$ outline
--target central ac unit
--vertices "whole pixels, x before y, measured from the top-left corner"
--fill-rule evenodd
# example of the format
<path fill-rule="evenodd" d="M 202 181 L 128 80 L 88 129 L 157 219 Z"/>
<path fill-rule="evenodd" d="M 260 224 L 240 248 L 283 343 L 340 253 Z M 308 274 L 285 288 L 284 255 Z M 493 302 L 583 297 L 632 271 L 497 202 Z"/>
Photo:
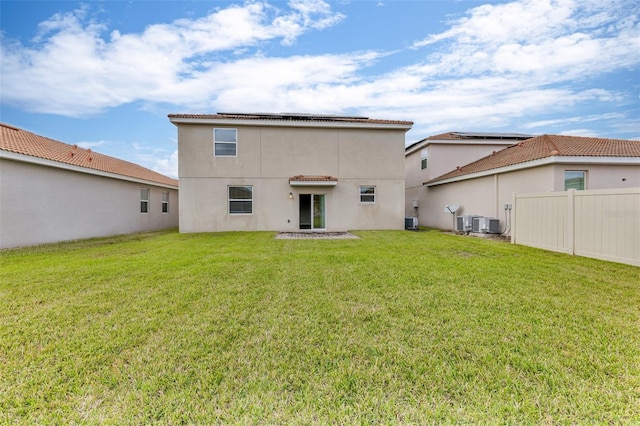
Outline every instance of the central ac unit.
<path fill-rule="evenodd" d="M 418 229 L 418 218 L 416 217 L 405 217 L 405 229 L 415 230 Z"/>
<path fill-rule="evenodd" d="M 468 232 L 472 231 L 473 227 L 473 219 L 478 217 L 480 216 L 474 215 L 461 215 L 463 216 L 458 216 L 456 222 L 456 230 L 459 231 L 464 232 Z"/>
<path fill-rule="evenodd" d="M 481 217 L 478 221 L 478 231 L 473 232 L 478 232 L 495 234 L 500 233 L 500 228 L 499 219 L 492 218 L 486 217 Z"/>
<path fill-rule="evenodd" d="M 482 219 L 482 217 L 474 217 L 472 220 L 472 228 L 471 232 L 476 233 L 480 232 L 480 219 Z"/>

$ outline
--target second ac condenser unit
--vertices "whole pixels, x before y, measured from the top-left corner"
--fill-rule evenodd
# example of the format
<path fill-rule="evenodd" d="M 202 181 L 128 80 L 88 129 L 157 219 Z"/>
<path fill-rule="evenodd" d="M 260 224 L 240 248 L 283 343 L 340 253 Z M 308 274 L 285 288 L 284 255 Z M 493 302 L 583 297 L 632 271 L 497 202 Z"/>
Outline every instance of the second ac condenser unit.
<path fill-rule="evenodd" d="M 474 232 L 488 233 L 495 234 L 500 233 L 500 227 L 499 220 L 494 218 L 485 217 L 477 218 L 478 226 L 477 224 L 478 229 L 477 231 L 474 229 Z M 474 222 L 474 226 L 475 228 L 475 220 Z"/>
<path fill-rule="evenodd" d="M 467 232 L 471 232 L 473 228 L 473 219 L 479 217 L 476 215 L 462 215 L 464 216 L 459 216 L 457 217 L 456 226 L 456 230 L 458 231 Z"/>

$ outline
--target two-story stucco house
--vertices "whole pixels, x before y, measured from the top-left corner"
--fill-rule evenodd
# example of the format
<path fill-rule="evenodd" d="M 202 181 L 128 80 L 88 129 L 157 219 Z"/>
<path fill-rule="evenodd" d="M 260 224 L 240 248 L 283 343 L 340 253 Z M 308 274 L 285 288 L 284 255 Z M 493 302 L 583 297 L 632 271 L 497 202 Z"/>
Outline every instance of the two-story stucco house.
<path fill-rule="evenodd" d="M 178 129 L 180 197 L 180 232 L 236 231 L 244 230 L 297 231 L 301 230 L 342 231 L 357 229 L 402 229 L 404 225 L 404 158 L 405 134 L 412 126 L 412 122 L 353 117 L 299 114 L 261 114 L 220 113 L 211 115 L 171 114 L 169 119 Z"/>
<path fill-rule="evenodd" d="M 438 222 L 433 219 L 433 214 L 429 215 L 427 209 L 442 211 L 445 205 L 436 204 L 429 198 L 429 194 L 423 183 L 436 178 L 446 173 L 524 140 L 531 138 L 531 135 L 516 133 L 460 132 L 456 131 L 430 136 L 406 147 L 406 216 L 418 217 L 420 226 L 438 226 Z M 447 203 L 454 203 L 458 198 L 453 198 Z"/>

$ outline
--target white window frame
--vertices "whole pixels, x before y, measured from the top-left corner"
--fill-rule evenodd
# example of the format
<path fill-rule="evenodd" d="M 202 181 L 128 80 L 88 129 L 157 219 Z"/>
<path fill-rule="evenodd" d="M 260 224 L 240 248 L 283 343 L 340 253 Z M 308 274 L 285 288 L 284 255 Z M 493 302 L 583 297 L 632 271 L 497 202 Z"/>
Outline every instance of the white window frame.
<path fill-rule="evenodd" d="M 365 204 L 373 204 L 375 203 L 376 193 L 376 186 L 374 185 L 360 185 L 359 190 L 360 199 L 360 203 Z M 363 190 L 372 189 L 373 193 L 363 192 Z M 363 197 L 371 197 L 371 199 L 369 200 L 363 200 Z"/>
<path fill-rule="evenodd" d="M 582 189 L 575 189 L 578 190 L 585 190 L 587 187 L 587 171 L 585 170 L 564 170 L 564 190 L 566 191 L 572 188 L 567 188 L 567 174 L 570 173 L 581 173 L 582 175 Z"/>
<path fill-rule="evenodd" d="M 237 157 L 238 150 L 237 143 L 237 128 L 213 128 L 213 151 L 214 157 Z M 233 131 L 235 134 L 234 141 L 224 140 L 217 140 L 216 135 L 217 131 Z M 234 155 L 226 154 L 221 154 L 223 153 L 218 154 L 216 150 L 216 146 L 221 146 L 224 145 L 234 145 Z M 222 136 L 221 134 L 218 136 Z"/>
<path fill-rule="evenodd" d="M 421 150 L 420 158 L 421 160 L 421 169 L 423 170 L 428 168 L 428 153 L 427 148 L 425 148 Z"/>
<path fill-rule="evenodd" d="M 169 200 L 170 194 L 169 196 L 169 191 L 163 191 L 162 194 L 162 204 L 161 211 L 164 215 L 169 213 Z"/>
<path fill-rule="evenodd" d="M 253 215 L 253 185 L 229 185 L 227 190 L 228 200 L 228 215 Z M 231 198 L 231 188 L 249 188 L 251 193 L 251 198 L 249 199 L 244 198 L 240 199 Z M 251 212 L 233 212 L 231 207 L 234 202 L 251 202 Z"/>
<path fill-rule="evenodd" d="M 148 188 L 140 188 L 140 213 L 143 214 L 148 214 L 149 212 L 150 198 L 150 189 Z M 146 196 L 145 194 L 146 191 Z"/>

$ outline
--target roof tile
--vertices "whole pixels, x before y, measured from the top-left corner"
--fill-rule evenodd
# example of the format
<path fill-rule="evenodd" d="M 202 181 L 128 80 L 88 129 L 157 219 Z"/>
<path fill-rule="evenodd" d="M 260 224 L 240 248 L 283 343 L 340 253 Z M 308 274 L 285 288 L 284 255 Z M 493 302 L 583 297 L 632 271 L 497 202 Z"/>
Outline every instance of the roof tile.
<path fill-rule="evenodd" d="M 127 177 L 140 179 L 167 185 L 178 186 L 178 181 L 148 169 L 136 164 L 98 153 L 89 149 L 84 149 L 75 145 L 71 145 L 41 136 L 0 122 L 0 149 L 11 152 L 90 169 L 117 174 Z"/>
<path fill-rule="evenodd" d="M 289 122 L 294 121 L 327 122 L 367 123 L 374 124 L 405 125 L 408 126 L 414 125 L 412 121 L 374 119 L 366 117 L 341 116 L 325 115 L 320 115 L 292 113 L 275 114 L 267 113 L 218 113 L 216 114 L 168 114 L 169 119 L 202 119 L 213 120 L 217 119 L 236 120 L 264 120 Z"/>
<path fill-rule="evenodd" d="M 483 158 L 456 169 L 429 181 L 433 182 L 514 165 L 552 156 L 618 157 L 640 157 L 640 141 L 555 135 L 542 135 L 517 143 Z"/>
<path fill-rule="evenodd" d="M 331 176 L 321 176 L 301 175 L 297 175 L 289 178 L 290 181 L 297 182 L 322 182 L 324 181 L 331 182 L 339 180 L 335 177 Z"/>

